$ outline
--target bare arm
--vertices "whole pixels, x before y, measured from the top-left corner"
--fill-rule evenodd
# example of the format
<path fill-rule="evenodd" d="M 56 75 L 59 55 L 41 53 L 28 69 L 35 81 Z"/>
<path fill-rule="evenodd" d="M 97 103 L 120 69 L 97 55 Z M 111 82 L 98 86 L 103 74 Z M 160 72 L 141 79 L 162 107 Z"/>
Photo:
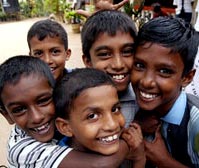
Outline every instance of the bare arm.
<path fill-rule="evenodd" d="M 103 155 L 85 153 L 73 150 L 64 158 L 58 167 L 61 168 L 84 168 L 82 167 L 91 168 L 114 168 L 119 167 L 119 166 L 125 158 L 129 151 L 129 149 L 125 141 L 121 140 L 120 143 L 120 147 L 119 151 L 115 154 L 107 156 Z"/>
<path fill-rule="evenodd" d="M 129 0 L 123 0 L 119 3 L 117 4 L 113 4 L 109 1 L 105 0 L 100 0 L 96 3 L 98 4 L 95 4 L 95 9 L 94 13 L 100 10 L 104 10 L 106 9 L 113 10 L 117 10 L 126 4 Z M 93 13 L 80 9 L 75 11 L 77 12 L 77 13 L 87 18 L 90 17 Z"/>

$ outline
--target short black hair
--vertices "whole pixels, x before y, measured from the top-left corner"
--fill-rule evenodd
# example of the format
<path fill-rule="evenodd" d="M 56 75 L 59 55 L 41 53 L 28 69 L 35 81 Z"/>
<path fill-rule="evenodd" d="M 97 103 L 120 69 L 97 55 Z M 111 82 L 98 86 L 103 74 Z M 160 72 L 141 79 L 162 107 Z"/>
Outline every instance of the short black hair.
<path fill-rule="evenodd" d="M 59 117 L 66 119 L 69 119 L 71 108 L 72 110 L 73 106 L 75 100 L 81 92 L 89 88 L 105 85 L 110 85 L 116 88 L 116 87 L 109 75 L 108 75 L 104 72 L 96 69 L 90 68 L 81 68 L 73 70 L 71 73 L 66 74 L 56 85 L 53 96 L 55 104 L 56 110 L 56 116 Z"/>
<path fill-rule="evenodd" d="M 197 54 L 199 43 L 199 35 L 192 26 L 191 24 L 185 22 L 183 19 L 171 17 L 157 17 L 144 24 L 139 31 L 137 39 L 135 43 L 136 43 L 136 47 L 143 45 L 146 43 L 150 42 L 151 44 L 155 43 L 170 49 L 170 52 L 177 53 L 179 53 L 181 57 L 184 64 L 184 70 L 183 75 L 187 74 L 193 67 L 196 54 Z"/>
<path fill-rule="evenodd" d="M 55 84 L 55 80 L 49 67 L 47 64 L 38 58 L 32 57 L 30 57 L 26 55 L 18 55 L 10 58 L 0 65 L 0 97 L 1 97 L 2 92 L 5 85 L 8 84 L 14 84 L 18 83 L 22 76 L 28 76 L 32 74 L 36 74 L 42 77 L 45 77 L 52 88 L 54 88 Z M 0 105 L 3 110 L 4 108 L 4 107 L 3 103 L 0 98 Z"/>
<path fill-rule="evenodd" d="M 133 39 L 135 39 L 137 35 L 137 30 L 134 21 L 125 13 L 119 11 L 113 10 L 102 10 L 97 12 L 87 19 L 83 26 L 81 33 L 81 38 L 83 54 L 89 59 L 90 59 L 90 54 L 89 52 L 93 44 L 101 33 L 106 33 L 111 36 L 113 36 L 119 31 L 126 33 L 129 33 Z"/>
<path fill-rule="evenodd" d="M 27 36 L 27 40 L 29 48 L 29 49 L 31 48 L 30 44 L 30 40 L 34 37 L 37 36 L 40 41 L 41 41 L 47 37 L 47 36 L 52 37 L 59 37 L 64 45 L 65 49 L 68 49 L 68 36 L 66 31 L 63 26 L 59 23 L 55 21 L 53 21 L 49 19 L 44 19 L 46 20 L 41 20 L 34 23 L 29 30 Z"/>

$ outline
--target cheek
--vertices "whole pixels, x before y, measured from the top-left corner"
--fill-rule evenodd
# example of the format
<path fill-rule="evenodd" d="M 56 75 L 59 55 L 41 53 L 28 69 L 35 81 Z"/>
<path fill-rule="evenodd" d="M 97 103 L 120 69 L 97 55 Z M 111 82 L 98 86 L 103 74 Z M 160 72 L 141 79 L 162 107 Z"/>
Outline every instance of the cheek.
<path fill-rule="evenodd" d="M 120 126 L 120 127 L 124 127 L 125 125 L 125 119 L 123 115 L 121 114 L 118 119 Z"/>

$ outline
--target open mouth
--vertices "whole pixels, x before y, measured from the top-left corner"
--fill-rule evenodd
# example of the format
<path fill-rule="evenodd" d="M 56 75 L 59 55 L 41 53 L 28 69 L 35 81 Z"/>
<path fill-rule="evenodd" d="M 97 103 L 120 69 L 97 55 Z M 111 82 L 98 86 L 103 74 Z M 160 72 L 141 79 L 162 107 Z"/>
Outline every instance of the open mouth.
<path fill-rule="evenodd" d="M 45 124 L 35 128 L 30 128 L 30 130 L 41 135 L 47 133 L 49 131 L 50 127 L 50 123 L 49 122 Z"/>
<path fill-rule="evenodd" d="M 119 140 L 119 134 L 115 134 L 113 135 L 101 138 L 98 139 L 104 143 L 109 143 L 113 142 L 117 140 Z"/>
<path fill-rule="evenodd" d="M 155 99 L 158 95 L 159 94 L 154 94 L 148 93 L 141 91 L 140 90 L 140 94 L 142 98 L 146 99 L 151 100 Z"/>
<path fill-rule="evenodd" d="M 110 75 L 111 77 L 114 81 L 119 83 L 120 81 L 120 83 L 126 81 L 127 78 L 125 78 L 129 75 L 127 74 L 112 74 L 108 73 L 109 77 Z"/>
<path fill-rule="evenodd" d="M 51 72 L 53 73 L 54 72 L 56 68 L 52 67 L 50 67 Z"/>

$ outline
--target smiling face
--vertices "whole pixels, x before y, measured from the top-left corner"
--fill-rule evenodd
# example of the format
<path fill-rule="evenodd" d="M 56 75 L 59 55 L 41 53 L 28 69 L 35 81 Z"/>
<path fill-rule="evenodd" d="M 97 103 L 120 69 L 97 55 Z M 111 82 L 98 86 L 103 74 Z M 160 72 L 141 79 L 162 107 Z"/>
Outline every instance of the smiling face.
<path fill-rule="evenodd" d="M 87 151 L 89 150 L 100 153 L 105 155 L 109 155 L 114 153 L 118 151 L 119 147 L 119 138 L 121 134 L 123 127 L 124 129 L 125 120 L 120 110 L 120 106 L 117 94 L 117 89 L 110 85 L 104 85 L 84 90 L 74 101 L 73 108 L 70 114 L 70 119 L 66 122 L 68 122 L 68 128 L 74 141 L 73 142 L 76 148 L 83 151 Z"/>
<path fill-rule="evenodd" d="M 170 53 L 170 50 L 157 44 L 146 43 L 144 46 L 140 46 L 138 47 L 134 58 L 134 62 L 131 77 L 131 81 L 136 95 L 136 99 L 139 105 L 142 109 L 151 111 L 151 110 L 155 111 L 161 116 L 165 115 L 172 106 L 175 101 L 179 95 L 182 87 L 185 87 L 186 76 L 182 77 L 184 66 L 182 59 L 178 53 Z"/>
<path fill-rule="evenodd" d="M 84 56 L 83 57 L 84 64 L 88 67 L 92 67 L 101 70 L 105 72 L 109 75 L 111 76 L 115 83 L 119 92 L 126 90 L 130 81 L 130 73 L 132 65 L 133 59 L 133 55 L 134 47 L 133 49 L 134 40 L 129 33 L 123 33 L 119 31 L 118 31 L 115 36 L 111 36 L 106 33 L 101 33 L 93 44 L 90 50 L 90 60 Z"/>
<path fill-rule="evenodd" d="M 52 95 L 53 90 L 50 86 L 48 82 L 44 77 L 33 75 L 27 76 L 22 76 L 20 80 L 15 84 L 6 84 L 2 91 L 1 98 L 7 112 L 10 118 L 23 130 L 29 135 L 37 140 L 42 142 L 46 142 L 52 139 L 54 135 L 54 131 L 55 127 L 54 120 L 55 110 Z"/>
<path fill-rule="evenodd" d="M 52 38 L 48 36 L 41 41 L 36 37 L 38 36 L 34 36 L 30 41 L 29 43 L 30 45 L 30 55 L 39 58 L 48 64 L 55 79 L 58 80 L 62 77 L 65 66 L 65 61 L 66 61 L 70 58 L 71 52 L 68 48 L 67 51 L 64 46 L 64 45 L 59 37 L 52 37 Z"/>

